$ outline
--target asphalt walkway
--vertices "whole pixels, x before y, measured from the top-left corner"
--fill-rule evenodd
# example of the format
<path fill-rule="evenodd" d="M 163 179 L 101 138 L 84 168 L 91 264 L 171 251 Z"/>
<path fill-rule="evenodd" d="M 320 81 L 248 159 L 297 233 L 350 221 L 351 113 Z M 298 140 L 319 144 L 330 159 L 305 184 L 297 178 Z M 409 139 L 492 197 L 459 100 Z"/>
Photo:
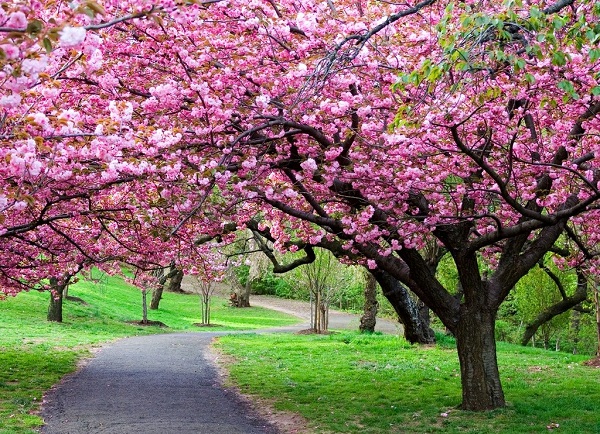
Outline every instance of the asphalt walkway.
<path fill-rule="evenodd" d="M 217 370 L 209 358 L 209 345 L 213 338 L 224 333 L 199 332 L 195 333 L 163 334 L 123 339 L 104 348 L 80 370 L 66 378 L 46 395 L 42 409 L 42 416 L 46 423 L 42 430 L 43 434 L 253 434 L 277 434 L 277 429 L 264 420 L 234 393 L 222 387 Z M 250 303 L 297 315 L 305 321 L 297 325 L 273 331 L 298 331 L 309 327 L 310 309 L 307 303 L 254 296 Z M 358 316 L 332 311 L 330 315 L 330 329 L 358 329 Z M 377 329 L 385 332 L 400 333 L 399 326 L 393 322 L 379 320 Z"/>
<path fill-rule="evenodd" d="M 209 344 L 216 333 L 184 333 L 180 334 L 164 334 L 123 339 L 103 349 L 80 371 L 66 379 L 46 396 L 42 414 L 46 423 L 41 433 L 50 434 L 274 434 L 278 431 L 257 415 L 233 393 L 221 387 L 216 369 L 207 358 Z"/>

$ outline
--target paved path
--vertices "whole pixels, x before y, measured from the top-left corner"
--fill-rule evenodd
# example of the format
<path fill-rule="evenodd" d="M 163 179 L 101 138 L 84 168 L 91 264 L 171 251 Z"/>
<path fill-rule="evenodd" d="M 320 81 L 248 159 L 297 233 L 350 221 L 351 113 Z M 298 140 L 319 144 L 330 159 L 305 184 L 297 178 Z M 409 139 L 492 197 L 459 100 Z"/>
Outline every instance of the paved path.
<path fill-rule="evenodd" d="M 69 377 L 47 395 L 42 415 L 47 424 L 41 431 L 45 434 L 252 434 L 269 434 L 278 432 L 240 402 L 236 395 L 221 388 L 216 370 L 206 358 L 207 348 L 216 333 L 185 333 L 146 336 L 124 339 L 102 350 L 81 371 Z"/>
<path fill-rule="evenodd" d="M 222 333 L 199 332 L 195 333 L 163 334 L 124 339 L 104 348 L 80 371 L 68 377 L 46 396 L 42 411 L 46 424 L 42 430 L 44 434 L 276 434 L 277 430 L 256 414 L 232 392 L 223 389 L 216 369 L 207 357 L 211 340 Z M 309 327 L 310 309 L 306 303 L 255 296 L 250 301 L 255 306 L 262 306 L 297 315 L 305 321 L 301 324 L 271 331 L 298 331 Z M 358 316 L 334 312 L 330 312 L 330 329 L 358 329 Z M 378 328 L 386 332 L 399 333 L 398 324 L 379 320 Z"/>

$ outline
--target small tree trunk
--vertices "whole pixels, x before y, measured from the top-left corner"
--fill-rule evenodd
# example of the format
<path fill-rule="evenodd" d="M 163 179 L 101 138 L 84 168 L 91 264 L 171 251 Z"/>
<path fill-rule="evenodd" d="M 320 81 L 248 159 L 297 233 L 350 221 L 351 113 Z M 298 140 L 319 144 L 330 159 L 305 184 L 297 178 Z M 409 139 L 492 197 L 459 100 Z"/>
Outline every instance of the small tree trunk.
<path fill-rule="evenodd" d="M 364 292 L 365 299 L 363 311 L 363 314 L 360 319 L 359 329 L 361 333 L 372 333 L 375 331 L 376 321 L 376 316 L 378 311 L 377 292 L 377 283 L 375 278 L 372 273 L 365 271 L 364 275 L 366 280 Z"/>
<path fill-rule="evenodd" d="M 314 331 L 318 333 L 319 318 L 318 299 L 317 295 L 315 293 L 314 304 L 314 315 L 312 327 Z"/>
<path fill-rule="evenodd" d="M 581 325 L 581 312 L 576 309 L 572 311 L 572 318 L 571 325 L 573 340 L 573 354 L 578 354 L 579 337 Z M 577 306 L 581 307 L 581 304 Z"/>
<path fill-rule="evenodd" d="M 148 324 L 147 305 L 147 291 L 148 290 L 144 289 L 140 292 L 142 292 L 142 306 L 143 316 L 142 323 L 144 324 Z"/>
<path fill-rule="evenodd" d="M 63 292 L 64 286 L 58 284 L 58 279 L 54 278 L 50 278 L 50 284 L 51 288 L 50 297 L 50 301 L 47 314 L 47 320 L 54 322 L 62 322 L 63 320 L 62 310 L 63 304 Z"/>
<path fill-rule="evenodd" d="M 184 274 L 182 270 L 175 270 L 172 277 L 170 278 L 167 289 L 168 292 L 183 293 L 182 287 L 181 287 Z"/>
<path fill-rule="evenodd" d="M 320 317 L 319 332 L 322 333 L 327 331 L 328 329 L 328 311 L 329 307 L 327 303 L 327 302 L 322 300 L 319 306 L 320 313 Z"/>
<path fill-rule="evenodd" d="M 506 406 L 499 375 L 496 353 L 495 328 L 495 320 L 496 312 L 476 306 L 467 307 L 463 304 L 459 321 L 453 332 L 456 339 L 458 356 L 460 364 L 463 401 L 461 405 L 462 410 L 477 411 L 490 410 Z"/>
<path fill-rule="evenodd" d="M 202 324 L 205 325 L 209 325 L 210 323 L 210 294 L 206 293 L 202 293 L 200 297 L 201 302 Z"/>

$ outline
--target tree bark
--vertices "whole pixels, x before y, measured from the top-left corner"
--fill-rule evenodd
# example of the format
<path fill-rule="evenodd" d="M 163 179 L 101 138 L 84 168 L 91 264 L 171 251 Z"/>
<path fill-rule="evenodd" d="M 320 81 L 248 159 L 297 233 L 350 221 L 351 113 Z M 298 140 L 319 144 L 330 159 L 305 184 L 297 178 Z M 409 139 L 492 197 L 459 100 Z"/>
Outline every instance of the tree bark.
<path fill-rule="evenodd" d="M 365 299 L 363 311 L 363 314 L 360 319 L 359 329 L 361 333 L 372 333 L 375 331 L 376 321 L 376 316 L 378 311 L 377 292 L 377 282 L 373 274 L 365 270 L 364 274 L 366 281 L 364 292 Z"/>
<path fill-rule="evenodd" d="M 380 285 L 383 293 L 395 310 L 404 329 L 404 336 L 406 340 L 412 343 L 427 344 L 435 343 L 435 336 L 434 332 L 429 326 L 429 321 L 423 322 L 419 314 L 419 309 L 416 302 L 411 296 L 408 290 L 400 282 L 384 271 L 377 269 L 372 271 L 373 274 Z"/>
<path fill-rule="evenodd" d="M 149 308 L 152 310 L 157 310 L 159 307 L 160 300 L 162 299 L 162 295 L 164 290 L 164 285 L 162 284 L 157 284 L 154 288 L 152 292 L 152 296 L 151 301 Z"/>
<path fill-rule="evenodd" d="M 50 297 L 50 301 L 47 314 L 47 320 L 54 322 L 63 322 L 63 292 L 65 285 L 59 285 L 58 279 L 53 277 L 49 279 L 51 288 Z"/>
<path fill-rule="evenodd" d="M 183 270 L 176 269 L 169 273 L 172 277 L 170 278 L 169 283 L 167 289 L 168 292 L 183 293 L 183 291 L 181 286 L 184 275 Z"/>
<path fill-rule="evenodd" d="M 238 285 L 239 291 L 237 294 L 237 302 L 236 307 L 245 308 L 250 306 L 250 300 L 249 302 L 251 287 L 251 281 L 249 276 L 246 284 L 242 287 Z"/>
<path fill-rule="evenodd" d="M 573 296 L 565 298 L 559 302 L 549 307 L 538 315 L 534 321 L 526 326 L 524 334 L 520 345 L 526 346 L 535 334 L 539 327 L 561 314 L 578 305 L 587 298 L 587 280 L 583 274 L 584 273 L 578 273 L 578 279 L 577 288 Z M 546 348 L 548 344 L 546 335 L 544 342 Z"/>
<path fill-rule="evenodd" d="M 148 290 L 144 289 L 140 292 L 142 292 L 142 323 L 147 325 L 148 321 L 147 310 L 147 291 Z"/>
<path fill-rule="evenodd" d="M 456 340 L 461 372 L 462 396 L 463 400 L 461 406 L 462 410 L 477 411 L 491 410 L 505 406 L 505 399 L 500 380 L 496 355 L 495 324 L 496 311 L 485 309 L 479 306 L 470 306 L 462 305 L 460 318 L 457 325 L 453 330 Z"/>

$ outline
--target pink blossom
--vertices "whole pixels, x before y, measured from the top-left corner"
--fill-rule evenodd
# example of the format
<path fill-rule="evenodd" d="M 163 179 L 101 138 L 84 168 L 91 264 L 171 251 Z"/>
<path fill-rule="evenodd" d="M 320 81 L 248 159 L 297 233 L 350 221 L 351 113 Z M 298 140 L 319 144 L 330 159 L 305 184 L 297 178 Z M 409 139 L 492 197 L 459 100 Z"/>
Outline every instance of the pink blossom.
<path fill-rule="evenodd" d="M 27 27 L 27 19 L 24 13 L 20 11 L 16 11 L 18 12 L 15 12 L 10 15 L 8 20 L 4 26 L 9 28 L 18 29 L 23 29 Z"/>
<path fill-rule="evenodd" d="M 15 107 L 20 104 L 21 100 L 21 96 L 17 93 L 13 93 L 13 94 L 0 97 L 0 106 L 7 108 Z"/>
<path fill-rule="evenodd" d="M 13 60 L 18 58 L 20 54 L 20 51 L 18 47 L 14 45 L 8 44 L 2 44 L 4 45 L 0 45 L 0 49 L 2 49 L 3 50 L 7 60 Z"/>
<path fill-rule="evenodd" d="M 86 29 L 82 27 L 76 27 L 66 26 L 61 30 L 59 39 L 61 46 L 66 48 L 70 47 L 74 47 L 82 44 L 85 39 L 86 35 Z"/>
<path fill-rule="evenodd" d="M 318 167 L 314 159 L 310 158 L 307 159 L 307 160 L 301 163 L 301 167 L 306 171 L 311 172 L 317 171 Z"/>

